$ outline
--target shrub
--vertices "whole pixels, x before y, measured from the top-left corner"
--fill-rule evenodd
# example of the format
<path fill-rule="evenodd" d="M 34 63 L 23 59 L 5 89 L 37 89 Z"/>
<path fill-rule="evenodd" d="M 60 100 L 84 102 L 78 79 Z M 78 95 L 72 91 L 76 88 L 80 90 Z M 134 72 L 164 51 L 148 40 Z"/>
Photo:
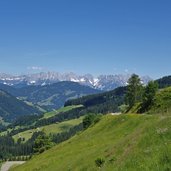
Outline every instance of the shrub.
<path fill-rule="evenodd" d="M 96 166 L 100 168 L 104 165 L 105 161 L 103 158 L 97 158 L 95 161 Z"/>
<path fill-rule="evenodd" d="M 100 119 L 102 115 L 97 114 L 99 115 L 95 114 L 89 114 L 86 116 L 85 117 L 83 120 L 83 125 L 84 129 L 85 129 L 94 124 L 100 121 Z"/>

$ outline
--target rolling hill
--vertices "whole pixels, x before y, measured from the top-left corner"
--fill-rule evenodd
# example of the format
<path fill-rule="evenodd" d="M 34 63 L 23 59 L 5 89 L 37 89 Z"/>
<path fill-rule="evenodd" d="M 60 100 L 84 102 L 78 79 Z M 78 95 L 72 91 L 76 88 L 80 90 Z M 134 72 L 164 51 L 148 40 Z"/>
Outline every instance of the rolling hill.
<path fill-rule="evenodd" d="M 119 106 L 123 104 L 125 99 L 125 95 L 126 93 L 127 87 L 120 87 L 110 91 L 93 95 L 90 95 L 75 99 L 69 100 L 65 103 L 65 106 L 76 105 L 82 105 L 87 109 L 84 111 L 88 112 L 97 113 L 101 113 L 105 114 L 110 112 L 112 113 L 120 111 Z"/>
<path fill-rule="evenodd" d="M 41 113 L 38 109 L 32 106 L 30 106 L 23 102 L 19 100 L 15 97 L 9 94 L 8 93 L 1 90 L 0 91 L 0 117 L 1 117 L 5 120 L 9 120 L 7 121 L 13 120 L 19 117 L 20 116 L 24 115 L 39 114 Z"/>
<path fill-rule="evenodd" d="M 74 82 L 64 81 L 66 82 L 60 82 L 53 84 L 42 86 L 28 86 L 20 88 L 16 88 L 6 85 L 0 84 L 0 88 L 5 91 L 6 91 L 16 97 L 20 98 L 21 100 L 29 102 L 33 104 L 33 105 L 37 105 L 46 110 L 50 111 L 54 109 L 57 109 L 63 106 L 66 101 L 70 99 L 81 97 L 85 95 L 100 93 L 101 92 L 100 90 L 96 90 L 87 86 L 84 86 Z"/>

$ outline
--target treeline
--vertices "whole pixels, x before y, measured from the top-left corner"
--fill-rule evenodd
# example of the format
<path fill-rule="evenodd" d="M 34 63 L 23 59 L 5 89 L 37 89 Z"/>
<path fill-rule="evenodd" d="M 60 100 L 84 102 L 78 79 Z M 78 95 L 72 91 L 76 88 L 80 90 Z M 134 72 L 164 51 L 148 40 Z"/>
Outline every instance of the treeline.
<path fill-rule="evenodd" d="M 0 160 L 19 160 L 17 159 L 25 160 L 29 159 L 35 152 L 35 150 L 34 150 L 36 145 L 35 142 L 37 142 L 37 139 L 43 137 L 44 137 L 44 132 L 40 131 L 41 132 L 35 132 L 32 136 L 27 142 L 23 143 L 24 139 L 21 138 L 20 137 L 16 143 L 13 138 L 9 134 L 2 136 L 0 136 Z M 50 141 L 51 142 L 55 144 L 61 143 L 62 142 L 68 139 L 73 136 L 78 132 L 82 130 L 83 130 L 83 125 L 82 123 L 78 125 L 71 128 L 66 132 L 55 134 L 46 135 Z M 43 148 L 41 143 L 39 144 L 41 145 L 36 148 Z M 44 142 L 43 138 L 40 142 Z M 28 157 L 23 157 L 23 156 L 27 156 Z M 46 145 L 48 144 L 43 144 Z"/>
<path fill-rule="evenodd" d="M 20 143 L 20 142 L 19 140 L 16 144 L 11 136 L 7 135 L 5 136 L 1 136 L 0 139 L 0 160 L 4 160 L 11 159 L 13 156 L 13 158 L 17 156 L 27 156 L 31 154 L 32 154 L 33 143 L 28 142 L 24 144 Z"/>
<path fill-rule="evenodd" d="M 3 132 L 7 130 L 7 127 L 4 125 L 0 123 L 0 132 Z"/>
<path fill-rule="evenodd" d="M 45 118 L 37 121 L 35 125 L 37 127 L 48 125 L 59 122 L 62 122 L 68 120 L 79 118 L 79 117 L 84 115 L 84 113 L 82 111 L 86 108 L 84 107 L 78 107 L 80 108 L 75 108 L 69 111 L 64 112 L 60 112 L 60 113 L 54 116 L 49 118 Z"/>
<path fill-rule="evenodd" d="M 50 134 L 51 139 L 52 137 L 52 142 L 56 143 L 57 144 L 58 144 L 66 140 L 67 140 L 73 136 L 78 132 L 82 131 L 83 129 L 83 124 L 82 123 L 80 124 L 75 126 L 71 128 L 70 128 L 68 132 L 66 132 L 55 134 Z"/>
<path fill-rule="evenodd" d="M 15 120 L 11 125 L 11 127 L 20 126 L 27 126 L 34 125 L 34 123 L 42 117 L 43 117 L 42 113 L 41 115 L 24 115 Z M 10 126 L 9 127 L 10 129 Z"/>
<path fill-rule="evenodd" d="M 159 79 L 155 81 L 158 85 L 160 89 L 161 88 L 165 88 L 171 86 L 171 76 L 166 76 L 164 77 Z"/>
<path fill-rule="evenodd" d="M 81 112 L 86 113 L 100 113 L 105 114 L 111 112 L 117 112 L 120 110 L 119 107 L 121 105 L 124 103 L 125 96 L 127 88 L 128 87 L 119 87 L 112 91 L 107 92 L 99 94 L 92 95 L 86 96 L 76 99 L 67 101 L 65 104 L 65 106 L 76 105 L 81 105 L 85 106 L 85 109 Z"/>
<path fill-rule="evenodd" d="M 44 116 L 42 115 L 24 115 L 20 117 L 15 120 L 11 123 L 6 126 L 2 124 L 0 124 L 0 132 L 3 132 L 9 130 L 7 129 L 12 129 L 11 133 L 10 131 L 11 135 L 14 135 L 20 132 L 25 131 L 30 129 L 34 129 L 35 128 L 34 124 L 41 118 Z M 23 128 L 13 129 L 17 126 L 19 126 Z"/>

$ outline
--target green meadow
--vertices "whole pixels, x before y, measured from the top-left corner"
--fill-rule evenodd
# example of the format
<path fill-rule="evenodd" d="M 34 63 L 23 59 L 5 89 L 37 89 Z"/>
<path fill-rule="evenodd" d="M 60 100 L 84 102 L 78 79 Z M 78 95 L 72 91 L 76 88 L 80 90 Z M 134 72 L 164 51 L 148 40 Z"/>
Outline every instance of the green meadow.
<path fill-rule="evenodd" d="M 29 161 L 25 164 L 12 169 L 14 171 L 56 171 L 60 170 L 65 171 L 94 171 L 98 170 L 111 171 L 135 171 L 139 170 L 148 171 L 167 171 L 171 170 L 171 119 L 170 115 L 150 115 L 124 114 L 119 116 L 114 116 L 108 115 L 103 117 L 100 122 L 83 132 L 78 134 L 69 140 L 58 145 L 40 155 L 35 156 Z M 95 161 L 99 158 L 105 161 L 101 167 L 97 167 Z"/>

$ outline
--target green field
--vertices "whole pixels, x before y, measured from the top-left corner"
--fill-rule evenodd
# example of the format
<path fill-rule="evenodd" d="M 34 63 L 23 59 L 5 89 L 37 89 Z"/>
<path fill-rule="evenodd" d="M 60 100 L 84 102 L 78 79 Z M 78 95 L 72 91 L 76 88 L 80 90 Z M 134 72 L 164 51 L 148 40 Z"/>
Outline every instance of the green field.
<path fill-rule="evenodd" d="M 54 111 L 43 114 L 45 115 L 40 119 L 46 119 L 54 116 L 62 112 L 66 112 L 76 108 L 79 108 L 83 106 L 81 105 L 72 105 L 74 106 L 70 106 L 64 107 Z M 22 136 L 26 138 L 27 141 L 30 137 L 31 138 L 32 135 L 35 130 L 29 130 L 31 131 L 26 131 L 22 133 Z M 8 129 L 7 131 L 1 132 L 0 131 L 0 136 L 6 135 L 8 130 L 9 133 L 12 129 Z M 15 140 L 16 140 L 20 137 L 18 133 L 17 135 L 14 136 Z M 3 121 L 0 117 L 0 123 L 2 122 L 7 125 L 8 123 L 3 122 Z M 22 128 L 23 128 L 25 127 L 16 126 L 15 129 Z M 53 128 L 53 127 L 56 128 L 56 124 L 55 125 L 54 123 L 55 127 L 53 125 L 51 131 Z M 71 124 L 72 126 L 72 122 L 71 120 Z"/>
<path fill-rule="evenodd" d="M 48 118 L 52 117 L 62 112 L 66 112 L 73 109 L 78 108 L 83 106 L 81 105 L 72 105 L 74 106 L 69 106 L 61 108 L 57 110 L 51 112 L 45 113 L 43 118 L 41 119 Z"/>
<path fill-rule="evenodd" d="M 31 138 L 34 132 L 39 131 L 43 131 L 47 134 L 54 133 L 59 133 L 67 131 L 74 126 L 79 125 L 82 121 L 83 117 L 80 117 L 80 118 L 67 121 L 61 122 L 62 123 L 57 123 L 41 127 L 37 128 L 38 129 L 33 129 L 22 132 L 17 134 L 13 136 L 13 137 L 16 142 L 18 138 L 19 139 L 20 137 L 25 138 L 25 142 L 26 141 Z"/>
<path fill-rule="evenodd" d="M 97 171 L 99 170 L 108 171 L 170 171 L 171 169 L 171 117 L 168 115 L 163 116 L 161 115 L 148 115 L 126 114 L 128 115 L 113 116 L 109 115 L 103 117 L 101 121 L 94 126 L 83 132 L 75 136 L 69 140 L 58 145 L 40 155 L 36 156 L 32 159 L 22 166 L 17 167 L 12 171 L 59 171 Z M 104 165 L 100 168 L 96 167 L 95 161 L 97 158 L 101 158 L 105 161 Z"/>

